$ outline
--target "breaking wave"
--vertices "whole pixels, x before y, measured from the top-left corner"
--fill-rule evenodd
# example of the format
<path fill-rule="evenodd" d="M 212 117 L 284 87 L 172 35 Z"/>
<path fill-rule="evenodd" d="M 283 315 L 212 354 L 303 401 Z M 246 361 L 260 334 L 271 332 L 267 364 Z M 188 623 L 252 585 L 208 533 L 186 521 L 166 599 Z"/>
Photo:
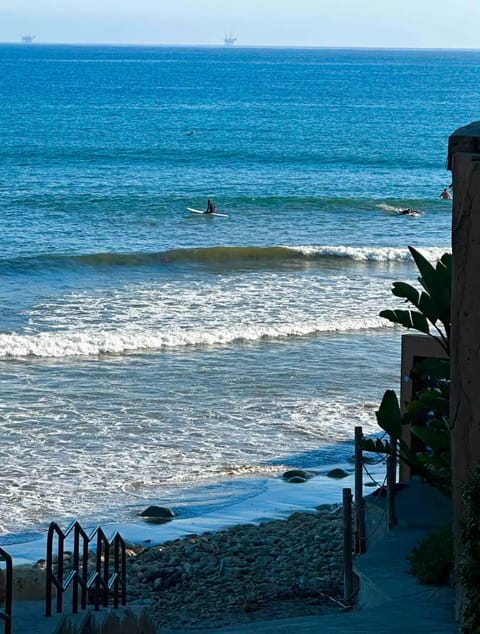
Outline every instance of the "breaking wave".
<path fill-rule="evenodd" d="M 166 349 L 227 345 L 237 343 L 253 343 L 259 341 L 311 336 L 323 333 L 338 333 L 371 330 L 389 327 L 385 320 L 378 317 L 366 318 L 349 318 L 342 322 L 322 320 L 295 324 L 285 324 L 229 328 L 204 328 L 169 330 L 165 332 L 138 330 L 107 331 L 103 330 L 50 332 L 43 332 L 36 334 L 20 334 L 16 333 L 0 334 L 0 359 L 39 358 L 57 358 L 108 355 L 116 355 L 160 351 Z"/>
<path fill-rule="evenodd" d="M 271 246 L 267 247 L 247 246 L 217 246 L 213 247 L 176 249 L 149 253 L 97 253 L 77 255 L 64 255 L 58 254 L 6 259 L 0 262 L 0 272 L 15 274 L 26 272 L 57 269 L 74 269 L 86 267 L 102 268 L 115 267 L 149 267 L 187 264 L 232 266 L 247 265 L 266 266 L 271 267 L 276 265 L 281 266 L 304 261 L 310 264 L 316 262 L 320 267 L 325 259 L 341 259 L 359 262 L 402 262 L 412 260 L 407 248 L 381 247 L 357 247 L 341 246 Z M 427 247 L 420 250 L 426 258 L 433 261 L 438 260 L 449 247 Z"/>

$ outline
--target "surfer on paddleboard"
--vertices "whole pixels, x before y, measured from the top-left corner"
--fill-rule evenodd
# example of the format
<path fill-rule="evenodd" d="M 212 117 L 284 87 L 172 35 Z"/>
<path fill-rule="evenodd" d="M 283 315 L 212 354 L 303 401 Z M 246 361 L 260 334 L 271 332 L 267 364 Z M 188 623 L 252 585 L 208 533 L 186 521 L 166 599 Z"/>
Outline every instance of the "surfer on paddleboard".
<path fill-rule="evenodd" d="M 213 213 L 215 213 L 216 208 L 214 204 L 212 203 L 210 199 L 208 199 L 207 202 L 207 209 L 204 213 L 208 214 Z"/>

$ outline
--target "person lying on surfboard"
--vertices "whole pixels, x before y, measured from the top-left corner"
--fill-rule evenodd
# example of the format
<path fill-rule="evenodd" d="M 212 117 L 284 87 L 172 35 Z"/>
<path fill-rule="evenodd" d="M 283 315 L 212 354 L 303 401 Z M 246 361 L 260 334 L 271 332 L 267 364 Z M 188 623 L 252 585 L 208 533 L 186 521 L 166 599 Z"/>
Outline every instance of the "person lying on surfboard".
<path fill-rule="evenodd" d="M 211 201 L 209 198 L 207 201 L 207 210 L 203 213 L 215 213 L 216 207 Z"/>
<path fill-rule="evenodd" d="M 407 209 L 402 209 L 397 212 L 401 215 L 412 215 L 416 216 L 420 215 L 420 212 L 416 210 L 409 208 L 405 208 Z"/>

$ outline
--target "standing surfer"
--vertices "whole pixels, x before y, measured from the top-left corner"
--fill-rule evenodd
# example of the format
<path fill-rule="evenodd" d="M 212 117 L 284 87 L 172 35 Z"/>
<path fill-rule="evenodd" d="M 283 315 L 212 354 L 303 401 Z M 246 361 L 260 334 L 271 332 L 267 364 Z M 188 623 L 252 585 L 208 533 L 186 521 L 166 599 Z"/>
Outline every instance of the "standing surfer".
<path fill-rule="evenodd" d="M 215 205 L 212 203 L 210 199 L 208 199 L 207 202 L 207 209 L 204 213 L 208 214 L 211 213 L 215 213 L 215 209 L 216 209 Z"/>

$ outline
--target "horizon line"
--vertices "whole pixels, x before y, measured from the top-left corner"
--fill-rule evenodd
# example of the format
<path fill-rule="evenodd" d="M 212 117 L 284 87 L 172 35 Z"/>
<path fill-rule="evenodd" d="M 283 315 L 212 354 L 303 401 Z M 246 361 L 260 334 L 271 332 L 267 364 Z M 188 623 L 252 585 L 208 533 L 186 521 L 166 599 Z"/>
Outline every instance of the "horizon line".
<path fill-rule="evenodd" d="M 400 50 L 423 51 L 480 51 L 480 48 L 462 47 L 453 46 L 449 47 L 421 46 L 390 46 L 336 45 L 311 45 L 289 44 L 272 44 L 268 45 L 262 44 L 236 44 L 232 46 L 227 46 L 224 44 L 217 44 L 151 43 L 100 42 L 76 42 L 42 41 L 33 43 L 27 43 L 15 40 L 16 41 L 0 41 L 0 45 L 12 45 L 24 48 L 32 48 L 46 46 L 71 46 L 94 47 L 134 47 L 139 48 L 143 47 L 160 48 L 195 48 L 246 49 L 312 49 L 335 50 Z"/>

